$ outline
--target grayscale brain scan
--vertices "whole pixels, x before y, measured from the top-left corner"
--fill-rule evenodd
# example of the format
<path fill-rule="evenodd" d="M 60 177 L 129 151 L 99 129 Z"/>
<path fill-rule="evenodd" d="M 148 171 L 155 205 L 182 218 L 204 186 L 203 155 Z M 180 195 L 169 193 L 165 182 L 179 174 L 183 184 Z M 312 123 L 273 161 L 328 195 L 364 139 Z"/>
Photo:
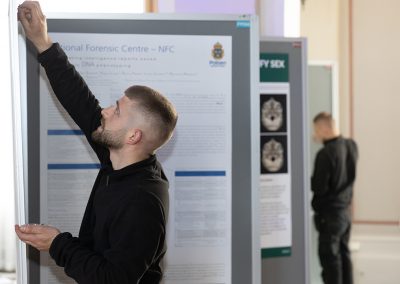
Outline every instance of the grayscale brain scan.
<path fill-rule="evenodd" d="M 270 172 L 278 172 L 282 167 L 284 163 L 284 149 L 281 143 L 275 140 L 276 139 L 272 139 L 263 145 L 262 154 L 262 163 L 266 170 Z"/>
<path fill-rule="evenodd" d="M 261 112 L 261 120 L 263 125 L 267 130 L 272 131 L 276 131 L 282 126 L 283 122 L 283 109 L 281 103 L 273 98 L 270 98 L 269 100 L 263 103 Z"/>

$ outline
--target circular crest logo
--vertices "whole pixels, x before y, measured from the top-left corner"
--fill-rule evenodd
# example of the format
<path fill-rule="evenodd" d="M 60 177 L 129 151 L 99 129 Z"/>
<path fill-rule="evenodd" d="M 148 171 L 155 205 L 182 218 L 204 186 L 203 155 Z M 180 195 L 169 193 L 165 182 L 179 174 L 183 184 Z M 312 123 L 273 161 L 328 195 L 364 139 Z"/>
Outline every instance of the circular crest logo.
<path fill-rule="evenodd" d="M 212 51 L 212 55 L 215 60 L 221 60 L 223 58 L 224 54 L 224 50 L 222 44 L 221 45 L 218 41 L 216 44 L 214 44 Z"/>

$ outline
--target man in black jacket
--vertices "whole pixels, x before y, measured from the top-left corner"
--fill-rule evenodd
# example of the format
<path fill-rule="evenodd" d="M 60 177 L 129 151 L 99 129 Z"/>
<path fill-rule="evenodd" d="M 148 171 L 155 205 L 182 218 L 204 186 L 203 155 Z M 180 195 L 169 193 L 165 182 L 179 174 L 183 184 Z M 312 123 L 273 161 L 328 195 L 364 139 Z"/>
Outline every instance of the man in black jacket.
<path fill-rule="evenodd" d="M 43 225 L 29 225 L 15 226 L 16 233 L 22 241 L 40 250 L 48 251 L 58 265 L 64 267 L 65 273 L 80 283 L 94 284 L 109 283 L 127 284 L 140 283 L 160 283 L 162 276 L 160 262 L 165 253 L 166 224 L 168 212 L 168 181 L 155 155 L 155 151 L 170 139 L 177 121 L 177 114 L 172 104 L 163 96 L 152 89 L 142 86 L 133 86 L 127 89 L 122 97 L 112 106 L 102 109 L 82 78 L 70 62 L 58 43 L 53 43 L 47 33 L 47 24 L 38 2 L 26 1 L 18 7 L 18 16 L 27 37 L 35 46 L 39 53 L 38 59 L 45 70 L 53 90 L 60 102 L 81 129 L 101 162 L 101 168 L 94 184 L 85 212 L 78 237 L 74 237 L 68 232 L 61 233 L 57 228 Z"/>
<path fill-rule="evenodd" d="M 314 139 L 324 144 L 324 147 L 318 152 L 315 160 L 314 171 L 312 178 L 312 189 L 313 193 L 312 206 L 315 212 L 314 220 L 316 228 L 319 234 L 319 247 L 318 249 L 320 261 L 322 268 L 322 277 L 325 284 L 353 284 L 351 256 L 348 245 L 350 236 L 351 224 L 351 216 L 349 210 L 352 197 L 352 190 L 356 175 L 356 164 L 358 157 L 358 152 L 356 144 L 352 139 L 346 139 L 341 136 L 335 126 L 335 122 L 330 114 L 325 112 L 321 112 L 314 119 Z"/>

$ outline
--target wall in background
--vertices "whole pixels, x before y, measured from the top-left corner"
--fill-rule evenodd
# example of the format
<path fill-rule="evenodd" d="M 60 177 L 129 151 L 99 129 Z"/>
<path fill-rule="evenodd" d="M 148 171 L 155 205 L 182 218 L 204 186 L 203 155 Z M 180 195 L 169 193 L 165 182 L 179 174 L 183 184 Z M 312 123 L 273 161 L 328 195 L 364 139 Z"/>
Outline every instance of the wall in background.
<path fill-rule="evenodd" d="M 400 24 L 400 19 L 397 14 L 400 8 L 400 3 L 396 0 L 386 0 L 378 2 L 371 0 L 306 0 L 302 12 L 302 36 L 308 37 L 310 60 L 337 60 L 339 68 L 340 115 L 340 127 L 344 136 L 352 135 L 359 145 L 360 155 L 357 180 L 354 188 L 352 245 L 356 283 L 382 283 L 391 284 L 398 283 L 399 275 L 396 263 L 400 263 L 400 188 L 398 184 L 398 177 L 397 165 L 400 160 L 400 152 L 398 148 L 400 140 L 398 109 L 400 102 L 397 66 L 400 62 L 400 35 L 396 29 Z"/>
<path fill-rule="evenodd" d="M 180 13 L 210 13 L 233 14 L 255 14 L 255 0 L 250 0 L 245 1 L 241 0 L 217 0 L 219 1 L 211 0 L 175 0 L 175 12 Z M 162 3 L 162 0 L 158 1 Z"/>
<path fill-rule="evenodd" d="M 400 9 L 400 2 L 396 0 L 386 0 L 379 2 L 372 0 L 353 0 L 353 39 L 354 117 L 354 137 L 358 141 L 360 150 L 360 164 L 355 194 L 354 211 L 355 218 L 361 221 L 367 221 L 380 222 L 400 226 L 400 191 L 399 182 L 400 140 L 399 122 L 400 90 L 398 66 L 400 66 L 400 35 L 398 31 L 400 20 L 398 13 Z"/>

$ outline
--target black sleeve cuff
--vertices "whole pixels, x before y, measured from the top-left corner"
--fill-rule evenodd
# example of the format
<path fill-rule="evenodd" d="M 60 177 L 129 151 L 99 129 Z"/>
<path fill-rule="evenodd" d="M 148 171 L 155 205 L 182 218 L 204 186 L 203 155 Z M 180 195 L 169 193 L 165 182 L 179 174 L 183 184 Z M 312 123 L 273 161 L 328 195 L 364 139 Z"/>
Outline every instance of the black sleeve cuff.
<path fill-rule="evenodd" d="M 72 240 L 72 236 L 69 232 L 65 232 L 57 235 L 54 239 L 49 249 L 49 253 L 51 257 L 55 260 L 56 264 L 60 266 L 64 266 L 62 262 L 62 251 L 66 244 L 71 238 Z"/>
<path fill-rule="evenodd" d="M 51 47 L 39 54 L 38 55 L 38 60 L 42 65 L 52 58 L 58 54 L 59 54 L 60 50 L 62 51 L 62 49 L 58 42 L 54 43 L 53 43 Z"/>

